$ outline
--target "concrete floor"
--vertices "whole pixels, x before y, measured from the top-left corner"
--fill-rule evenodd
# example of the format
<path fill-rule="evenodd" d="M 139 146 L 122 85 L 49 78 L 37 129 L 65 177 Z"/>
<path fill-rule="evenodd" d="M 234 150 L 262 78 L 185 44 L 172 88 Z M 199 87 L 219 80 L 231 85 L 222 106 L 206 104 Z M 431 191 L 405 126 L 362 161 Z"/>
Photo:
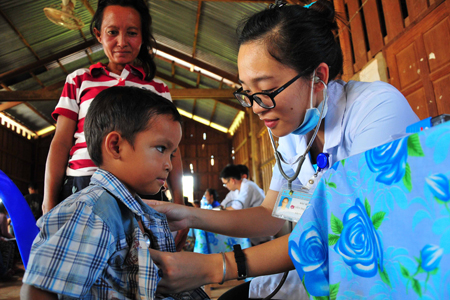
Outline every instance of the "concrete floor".
<path fill-rule="evenodd" d="M 22 264 L 18 265 L 17 266 L 18 270 L 17 270 L 15 275 L 10 279 L 6 281 L 0 281 L 0 298 L 1 300 L 5 299 L 12 300 L 19 300 L 20 298 L 20 289 L 22 285 L 22 279 L 24 271 L 24 268 Z"/>

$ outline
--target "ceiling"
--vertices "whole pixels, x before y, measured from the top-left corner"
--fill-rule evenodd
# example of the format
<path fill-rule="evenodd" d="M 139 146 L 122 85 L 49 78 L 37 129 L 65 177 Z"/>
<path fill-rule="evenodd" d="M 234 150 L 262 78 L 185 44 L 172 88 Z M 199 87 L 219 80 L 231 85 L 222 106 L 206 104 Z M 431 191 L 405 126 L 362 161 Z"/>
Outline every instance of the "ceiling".
<path fill-rule="evenodd" d="M 153 34 L 158 44 L 156 55 L 157 77 L 166 82 L 176 105 L 184 115 L 223 131 L 229 131 L 243 109 L 232 96 L 232 92 L 238 85 L 237 65 L 237 38 L 236 29 L 242 19 L 267 7 L 268 1 L 249 0 L 243 1 L 190 1 L 148 0 L 153 22 Z M 0 0 L 0 113 L 7 116 L 31 132 L 31 136 L 44 135 L 53 132 L 55 123 L 51 115 L 57 102 L 67 74 L 79 68 L 85 68 L 99 61 L 108 62 L 101 46 L 94 40 L 89 31 L 90 21 L 97 5 L 97 0 L 78 0 L 74 10 L 85 24 L 81 30 L 70 30 L 56 25 L 48 20 L 43 11 L 44 7 L 60 4 L 60 0 Z"/>

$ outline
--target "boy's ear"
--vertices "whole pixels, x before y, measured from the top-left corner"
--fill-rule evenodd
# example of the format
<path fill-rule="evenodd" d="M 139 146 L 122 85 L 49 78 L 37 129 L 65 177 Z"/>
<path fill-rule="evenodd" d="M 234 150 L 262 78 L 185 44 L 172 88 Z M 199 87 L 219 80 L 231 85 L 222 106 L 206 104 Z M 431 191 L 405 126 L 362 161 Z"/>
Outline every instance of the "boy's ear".
<path fill-rule="evenodd" d="M 105 148 L 104 151 L 104 155 L 113 159 L 119 159 L 120 157 L 121 148 L 120 147 L 124 140 L 121 136 L 121 134 L 115 131 L 111 131 L 105 138 L 104 143 Z"/>

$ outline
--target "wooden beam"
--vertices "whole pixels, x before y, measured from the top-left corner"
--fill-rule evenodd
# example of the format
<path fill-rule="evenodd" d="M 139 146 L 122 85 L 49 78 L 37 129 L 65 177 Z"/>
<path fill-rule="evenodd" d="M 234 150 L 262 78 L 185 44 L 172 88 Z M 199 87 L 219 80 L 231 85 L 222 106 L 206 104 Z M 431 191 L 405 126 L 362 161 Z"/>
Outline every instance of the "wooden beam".
<path fill-rule="evenodd" d="M 214 89 L 174 89 L 170 91 L 173 100 L 196 99 L 209 99 L 226 100 L 233 99 L 232 90 Z M 61 92 L 58 90 L 54 90 L 40 89 L 42 90 L 24 91 L 10 91 L 0 92 L 0 102 L 21 101 L 39 101 L 58 100 L 60 96 Z"/>
<path fill-rule="evenodd" d="M 0 14 L 5 20 L 9 25 L 16 33 L 25 45 L 32 53 L 35 57 L 36 59 L 40 60 L 39 56 L 38 55 L 24 37 L 21 33 L 15 26 L 12 22 L 2 10 L 0 8 Z"/>
<path fill-rule="evenodd" d="M 272 3 L 275 1 L 271 0 L 207 0 L 210 2 L 228 2 L 245 3 L 259 3 L 263 4 L 268 3 Z M 198 1 L 196 0 L 186 0 L 189 1 Z"/>
<path fill-rule="evenodd" d="M 193 50 L 192 54 L 192 58 L 195 58 L 196 48 L 197 41 L 198 37 L 199 25 L 201 14 L 202 4 L 202 0 L 198 0 L 198 6 L 196 20 L 195 30 L 194 35 Z"/>
<path fill-rule="evenodd" d="M 157 72 L 156 77 L 158 77 L 170 83 L 173 83 L 187 89 L 195 89 L 195 87 L 188 84 L 178 79 L 176 79 L 167 75 Z M 226 100 L 216 99 L 214 100 L 216 100 L 222 104 L 238 110 L 241 111 L 245 111 L 245 108 L 241 106 L 241 105 L 231 101 L 228 100 L 233 99 L 235 98 L 233 97 L 230 98 Z M 172 92 L 176 90 L 177 89 L 172 89 L 169 91 L 173 94 Z M 181 99 L 174 99 L 177 100 L 183 100 Z M 49 88 L 48 86 L 47 89 Z"/>
<path fill-rule="evenodd" d="M 176 89 L 170 91 L 172 98 L 176 100 L 191 99 L 197 98 L 198 99 L 218 99 L 216 100 L 223 99 L 221 100 L 233 99 L 234 97 L 231 90 L 227 89 L 228 90 L 218 89 Z"/>
<path fill-rule="evenodd" d="M 45 121 L 51 125 L 56 126 L 56 122 L 55 122 L 51 119 L 50 119 L 39 111 L 33 106 L 30 104 L 25 102 L 24 104 L 36 114 L 41 118 L 45 120 Z"/>
<path fill-rule="evenodd" d="M 218 101 L 215 101 L 213 109 L 209 120 L 210 122 L 211 123 L 215 113 L 217 106 Z"/>
<path fill-rule="evenodd" d="M 25 101 L 41 101 L 58 100 L 60 96 L 61 92 L 57 90 L 49 91 L 45 89 L 40 90 L 26 91 L 16 91 L 0 92 L 0 102 Z"/>
<path fill-rule="evenodd" d="M 29 73 L 38 84 L 43 88 L 45 88 L 45 86 L 42 82 L 33 72 L 29 72 Z"/>
<path fill-rule="evenodd" d="M 88 0 L 83 0 L 81 1 L 86 8 L 90 13 L 93 16 L 95 13 L 94 9 L 93 9 Z"/>
<path fill-rule="evenodd" d="M 211 65 L 197 59 L 191 57 L 173 48 L 159 44 L 158 43 L 156 49 L 178 58 L 198 67 L 204 69 L 213 73 L 219 76 L 227 79 L 237 84 L 239 84 L 238 76 L 231 74 Z M 0 80 L 2 80 L 1 76 Z"/>
<path fill-rule="evenodd" d="M 23 102 L 5 102 L 0 104 L 0 112 L 16 106 L 21 104 Z"/>
<path fill-rule="evenodd" d="M 96 44 L 97 42 L 94 38 L 86 42 L 70 48 L 35 62 L 0 74 L 0 81 L 4 82 L 15 77 L 24 73 L 27 73 L 45 65 L 52 62 L 79 51 L 81 51 Z"/>

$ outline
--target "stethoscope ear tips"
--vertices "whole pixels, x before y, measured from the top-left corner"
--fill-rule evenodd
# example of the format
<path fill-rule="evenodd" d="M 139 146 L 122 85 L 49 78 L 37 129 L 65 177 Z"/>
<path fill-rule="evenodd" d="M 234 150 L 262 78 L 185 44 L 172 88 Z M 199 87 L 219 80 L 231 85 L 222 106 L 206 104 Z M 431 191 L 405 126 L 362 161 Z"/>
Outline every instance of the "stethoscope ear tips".
<path fill-rule="evenodd" d="M 314 83 L 319 83 L 321 81 L 319 77 L 318 76 L 314 76 Z"/>

